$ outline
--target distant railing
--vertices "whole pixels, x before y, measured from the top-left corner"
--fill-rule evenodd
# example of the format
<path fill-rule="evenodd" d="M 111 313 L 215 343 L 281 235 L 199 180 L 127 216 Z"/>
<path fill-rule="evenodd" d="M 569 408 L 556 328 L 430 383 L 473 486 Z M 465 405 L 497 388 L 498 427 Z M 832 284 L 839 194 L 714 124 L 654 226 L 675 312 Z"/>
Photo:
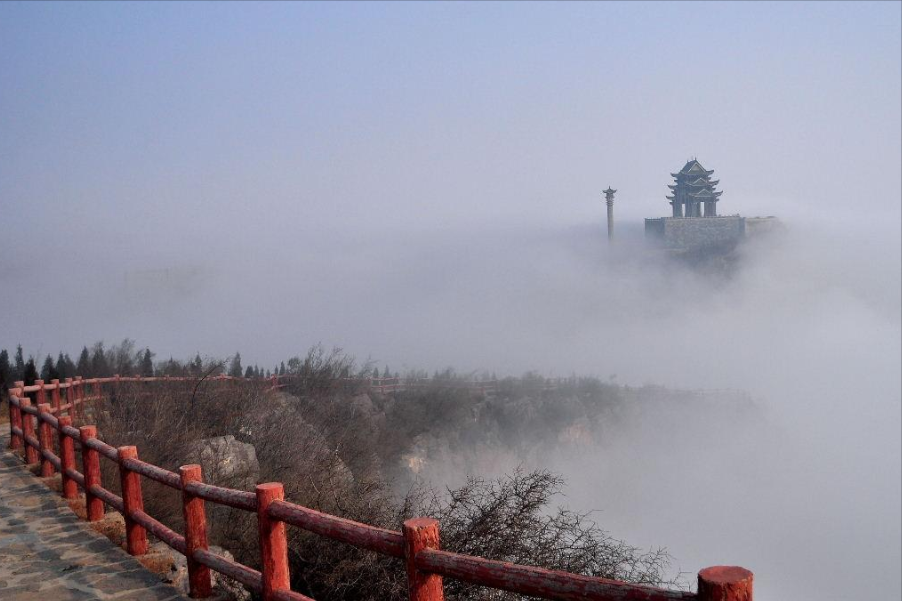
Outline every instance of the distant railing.
<path fill-rule="evenodd" d="M 147 531 L 187 558 L 190 596 L 204 599 L 212 594 L 211 569 L 234 579 L 267 600 L 312 600 L 290 589 L 286 523 L 346 544 L 405 561 L 408 580 L 408 594 L 410 601 L 443 601 L 443 577 L 539 598 L 563 601 L 611 601 L 632 600 L 661 601 L 695 599 L 702 601 L 752 601 L 752 573 L 742 568 L 725 566 L 707 568 L 698 573 L 698 593 L 670 590 L 498 561 L 440 550 L 440 522 L 429 518 L 405 520 L 400 531 L 382 529 L 324 513 L 285 501 L 282 483 L 257 484 L 254 493 L 203 483 L 200 465 L 184 465 L 176 473 L 139 460 L 136 446 L 113 447 L 98 439 L 95 425 L 71 426 L 86 402 L 103 399 L 103 385 L 131 382 L 167 381 L 177 378 L 114 378 L 52 380 L 48 385 L 39 380 L 31 387 L 17 381 L 9 393 L 10 449 L 23 449 L 27 465 L 40 463 L 40 475 L 46 478 L 61 473 L 63 498 L 76 499 L 79 487 L 85 494 L 87 520 L 93 522 L 103 518 L 105 504 L 125 517 L 127 551 L 136 557 L 147 553 Z M 260 546 L 260 571 L 212 553 L 208 548 L 205 509 L 206 501 L 256 513 Z M 185 531 L 180 535 L 144 511 L 141 483 L 142 476 L 181 492 Z M 100 464 L 101 456 L 118 464 L 121 497 L 102 486 Z M 81 448 L 82 472 L 76 469 L 75 444 Z M 37 405 L 33 406 L 26 393 L 35 393 Z"/>
<path fill-rule="evenodd" d="M 403 378 L 399 377 L 381 378 L 348 377 L 341 381 L 358 386 L 362 389 L 379 394 L 387 394 L 425 389 L 430 387 L 443 386 L 451 388 L 462 389 L 474 394 L 495 394 L 497 386 L 497 380 L 481 381 L 450 379 L 418 378 Z M 274 390 L 288 387 L 293 380 L 299 380 L 303 377 L 295 374 L 282 374 L 269 377 L 270 388 Z"/>

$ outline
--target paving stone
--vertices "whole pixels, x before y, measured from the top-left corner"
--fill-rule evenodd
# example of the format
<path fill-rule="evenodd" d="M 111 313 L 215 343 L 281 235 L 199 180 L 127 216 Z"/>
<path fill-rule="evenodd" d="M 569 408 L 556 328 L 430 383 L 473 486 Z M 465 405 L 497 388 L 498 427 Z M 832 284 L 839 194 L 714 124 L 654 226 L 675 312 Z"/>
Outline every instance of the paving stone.
<path fill-rule="evenodd" d="M 8 436 L 7 432 L 0 435 L 0 599 L 7 601 L 82 601 L 90 600 L 189 601 L 174 588 L 160 581 L 160 577 L 145 569 L 138 561 L 80 520 L 57 494 L 39 482 L 18 455 L 7 451 Z"/>

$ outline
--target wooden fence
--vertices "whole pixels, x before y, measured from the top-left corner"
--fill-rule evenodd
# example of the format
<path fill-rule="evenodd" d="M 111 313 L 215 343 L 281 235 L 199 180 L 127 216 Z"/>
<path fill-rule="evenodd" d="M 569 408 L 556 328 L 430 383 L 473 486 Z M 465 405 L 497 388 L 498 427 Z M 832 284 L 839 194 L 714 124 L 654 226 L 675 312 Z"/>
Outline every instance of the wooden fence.
<path fill-rule="evenodd" d="M 341 380 L 346 383 L 364 390 L 380 394 L 387 394 L 425 389 L 430 387 L 441 386 L 465 390 L 473 394 L 495 394 L 497 386 L 497 381 L 475 381 L 458 379 L 438 380 L 431 378 L 403 378 L 399 377 L 383 378 L 358 378 L 348 377 Z M 289 387 L 292 380 L 300 379 L 300 376 L 293 374 L 284 374 L 269 376 L 270 388 L 275 390 Z"/>
<path fill-rule="evenodd" d="M 164 381 L 168 378 L 115 378 L 53 380 L 48 384 L 39 380 L 31 387 L 17 381 L 9 394 L 10 449 L 24 449 L 26 464 L 40 464 L 41 477 L 61 473 L 63 498 L 74 499 L 83 490 L 88 521 L 102 520 L 105 505 L 118 511 L 125 519 L 127 551 L 134 556 L 146 553 L 148 531 L 187 558 L 189 594 L 196 599 L 211 596 L 211 569 L 224 574 L 260 595 L 263 600 L 311 600 L 290 589 L 286 527 L 290 525 L 347 544 L 401 560 L 406 566 L 410 601 L 442 601 L 444 577 L 538 598 L 563 601 L 662 601 L 696 599 L 700 601 L 752 601 L 752 573 L 740 567 L 720 566 L 703 569 L 698 575 L 698 593 L 676 591 L 498 561 L 440 550 L 440 522 L 429 518 L 405 520 L 400 531 L 382 529 L 324 513 L 285 501 L 282 483 L 257 484 L 254 493 L 203 483 L 200 465 L 184 465 L 176 473 L 139 460 L 136 446 L 113 447 L 98 439 L 95 425 L 72 426 L 73 420 L 84 413 L 84 403 L 103 399 L 103 387 L 125 382 Z M 205 501 L 256 513 L 260 546 L 260 571 L 209 552 L 206 532 Z M 145 477 L 181 492 L 185 531 L 180 534 L 144 512 L 140 478 Z M 122 497 L 103 487 L 100 464 L 102 457 L 118 464 Z M 75 445 L 81 447 L 82 471 L 77 471 Z M 36 405 L 26 394 L 34 393 Z"/>

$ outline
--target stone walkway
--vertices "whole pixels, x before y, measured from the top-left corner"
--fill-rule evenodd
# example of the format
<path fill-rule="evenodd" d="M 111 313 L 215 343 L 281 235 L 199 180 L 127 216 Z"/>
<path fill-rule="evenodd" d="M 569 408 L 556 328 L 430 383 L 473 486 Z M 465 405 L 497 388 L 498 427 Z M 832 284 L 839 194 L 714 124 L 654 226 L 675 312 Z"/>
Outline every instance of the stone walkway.
<path fill-rule="evenodd" d="M 18 457 L 7 451 L 9 431 L 0 436 L 0 598 L 4 601 L 32 601 L 109 600 L 113 599 L 141 601 L 189 601 L 173 587 L 160 581 L 160 577 L 147 570 L 136 560 L 78 518 L 60 497 L 29 472 Z"/>

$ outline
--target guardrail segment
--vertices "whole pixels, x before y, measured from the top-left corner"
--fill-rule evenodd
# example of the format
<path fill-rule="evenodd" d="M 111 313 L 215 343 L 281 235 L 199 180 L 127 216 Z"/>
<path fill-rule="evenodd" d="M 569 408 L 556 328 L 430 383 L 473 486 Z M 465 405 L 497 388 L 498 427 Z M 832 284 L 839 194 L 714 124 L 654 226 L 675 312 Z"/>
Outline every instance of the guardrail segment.
<path fill-rule="evenodd" d="M 140 460 L 136 446 L 113 447 L 98 439 L 95 425 L 72 426 L 79 413 L 84 417 L 84 403 L 103 399 L 103 384 L 112 384 L 113 389 L 123 382 L 178 381 L 192 378 L 113 378 L 51 380 L 50 385 L 38 380 L 32 387 L 16 381 L 9 394 L 10 449 L 23 449 L 27 465 L 40 463 L 41 476 L 51 476 L 55 470 L 61 472 L 63 498 L 76 499 L 79 487 L 84 493 L 88 522 L 103 519 L 105 504 L 123 515 L 126 525 L 126 548 L 131 555 L 143 555 L 147 550 L 147 531 L 187 558 L 190 596 L 203 599 L 212 595 L 211 570 L 224 574 L 262 596 L 262 600 L 314 601 L 291 590 L 286 528 L 292 526 L 369 551 L 405 561 L 409 601 L 443 601 L 443 577 L 520 594 L 558 601 L 669 601 L 694 599 L 700 601 L 752 601 L 753 573 L 740 567 L 718 566 L 703 569 L 698 575 L 698 593 L 676 591 L 487 559 L 441 550 L 439 521 L 424 517 L 405 521 L 400 532 L 366 525 L 285 501 L 282 483 L 259 484 L 253 493 L 203 483 L 200 465 L 183 465 L 176 473 Z M 208 551 L 205 501 L 257 513 L 261 572 Z M 179 534 L 144 511 L 141 483 L 142 476 L 181 492 L 185 532 Z M 122 498 L 103 487 L 100 466 L 101 457 L 118 464 Z M 76 470 L 75 444 L 81 449 L 82 472 Z M 270 391 L 285 386 L 274 376 Z M 33 407 L 26 393 L 35 393 L 38 405 Z M 66 402 L 62 405 L 60 391 L 66 389 Z M 93 387 L 91 396 L 85 396 L 86 385 Z M 51 392 L 51 403 L 46 403 L 46 391 Z"/>

